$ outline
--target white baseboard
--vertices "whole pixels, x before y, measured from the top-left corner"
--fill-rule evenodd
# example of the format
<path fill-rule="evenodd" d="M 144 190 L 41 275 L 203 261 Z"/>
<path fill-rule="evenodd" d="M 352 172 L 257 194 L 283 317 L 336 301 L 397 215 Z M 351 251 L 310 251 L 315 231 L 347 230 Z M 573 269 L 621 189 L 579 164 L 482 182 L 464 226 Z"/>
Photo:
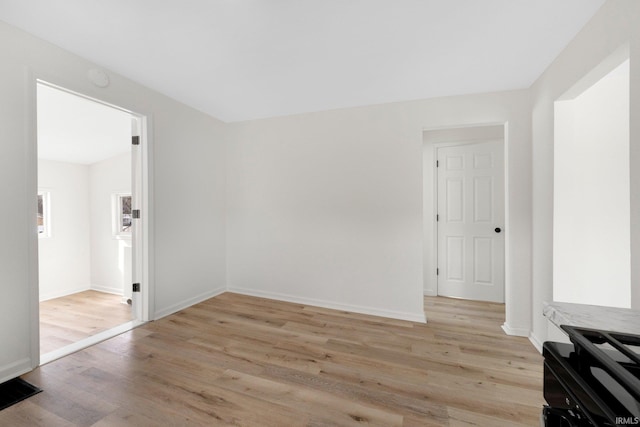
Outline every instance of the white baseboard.
<path fill-rule="evenodd" d="M 197 296 L 180 302 L 172 305 L 168 307 L 156 311 L 153 317 L 153 320 L 157 320 L 187 308 L 191 306 L 216 296 L 221 294 L 226 291 L 226 287 L 220 287 L 210 291 L 201 294 Z"/>
<path fill-rule="evenodd" d="M 12 363 L 0 367 L 0 384 L 24 374 L 32 370 L 32 364 L 30 358 L 24 358 Z"/>
<path fill-rule="evenodd" d="M 437 291 L 432 289 L 424 289 L 423 293 L 425 297 L 426 296 L 437 296 Z"/>
<path fill-rule="evenodd" d="M 300 304 L 356 313 L 416 322 L 421 323 L 426 323 L 426 318 L 424 313 L 411 313 L 366 307 L 348 304 L 344 304 L 323 300 L 294 296 L 286 294 L 229 286 L 227 291 L 245 295 L 259 297 Z"/>
<path fill-rule="evenodd" d="M 514 328 L 509 326 L 508 324 L 504 323 L 502 326 L 503 331 L 508 335 L 513 336 L 529 337 L 530 333 L 529 329 L 521 328 Z"/>
<path fill-rule="evenodd" d="M 51 292 L 44 294 L 40 294 L 39 301 L 41 302 L 70 295 L 80 292 L 86 291 L 91 289 L 90 285 L 85 286 L 71 289 Z"/>
<path fill-rule="evenodd" d="M 532 331 L 529 336 L 529 339 L 530 341 L 538 351 L 538 352 L 542 354 L 542 343 L 538 338 Z"/>
<path fill-rule="evenodd" d="M 123 294 L 123 289 L 121 288 L 111 287 L 93 284 L 91 284 L 90 287 L 91 290 L 122 296 Z"/>

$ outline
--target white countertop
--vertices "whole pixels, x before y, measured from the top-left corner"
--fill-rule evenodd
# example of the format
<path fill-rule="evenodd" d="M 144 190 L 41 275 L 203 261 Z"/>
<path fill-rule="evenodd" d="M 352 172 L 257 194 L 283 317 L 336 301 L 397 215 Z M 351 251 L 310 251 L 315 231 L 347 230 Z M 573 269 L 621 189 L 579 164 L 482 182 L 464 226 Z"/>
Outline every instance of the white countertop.
<path fill-rule="evenodd" d="M 567 325 L 604 330 L 635 334 L 640 335 L 640 310 L 627 309 L 580 304 L 553 302 L 543 302 L 543 315 L 549 319 L 555 326 Z"/>

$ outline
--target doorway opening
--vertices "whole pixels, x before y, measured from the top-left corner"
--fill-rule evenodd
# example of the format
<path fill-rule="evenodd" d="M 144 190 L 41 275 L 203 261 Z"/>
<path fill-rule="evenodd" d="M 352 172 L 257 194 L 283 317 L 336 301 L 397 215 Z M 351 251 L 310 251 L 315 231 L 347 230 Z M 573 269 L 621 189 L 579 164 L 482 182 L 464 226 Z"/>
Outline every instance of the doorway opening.
<path fill-rule="evenodd" d="M 425 193 L 424 201 L 425 259 L 425 296 L 440 296 L 500 303 L 505 303 L 505 248 L 506 222 L 505 199 L 505 124 L 496 124 L 425 130 L 423 136 L 424 147 Z"/>
<path fill-rule="evenodd" d="M 144 196 L 142 169 L 142 155 L 140 148 L 144 118 L 122 109 L 72 92 L 43 81 L 38 81 L 36 91 L 37 118 L 38 254 L 40 364 L 46 363 L 121 333 L 142 323 L 143 293 L 132 290 L 142 290 L 144 237 L 138 213 Z"/>

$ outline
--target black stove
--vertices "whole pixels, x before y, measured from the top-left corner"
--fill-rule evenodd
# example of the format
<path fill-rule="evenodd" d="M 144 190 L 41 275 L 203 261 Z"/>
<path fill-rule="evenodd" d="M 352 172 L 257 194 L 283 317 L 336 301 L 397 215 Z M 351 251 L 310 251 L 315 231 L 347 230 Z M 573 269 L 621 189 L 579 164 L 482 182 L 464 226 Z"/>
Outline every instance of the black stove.
<path fill-rule="evenodd" d="M 568 334 L 572 344 L 545 342 L 543 346 L 544 366 L 544 395 L 547 405 L 543 408 L 542 425 L 554 427 L 579 427 L 588 426 L 597 427 L 640 426 L 640 335 L 636 335 L 568 326 L 564 325 L 560 327 Z"/>

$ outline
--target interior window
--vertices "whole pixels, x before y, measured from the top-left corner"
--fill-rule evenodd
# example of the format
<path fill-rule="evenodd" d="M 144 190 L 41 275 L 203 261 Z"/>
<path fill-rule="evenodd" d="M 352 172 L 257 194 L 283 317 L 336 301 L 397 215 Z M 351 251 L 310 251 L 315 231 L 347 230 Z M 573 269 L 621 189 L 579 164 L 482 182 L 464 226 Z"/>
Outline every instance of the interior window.
<path fill-rule="evenodd" d="M 38 203 L 37 214 L 37 228 L 39 237 L 50 237 L 50 196 L 48 192 L 39 192 L 37 196 Z"/>
<path fill-rule="evenodd" d="M 120 203 L 121 207 L 120 210 L 120 214 L 121 214 L 119 223 L 121 232 L 130 232 L 131 228 L 132 220 L 132 213 L 131 204 L 132 198 L 129 194 L 129 196 L 120 196 Z"/>
<path fill-rule="evenodd" d="M 132 198 L 131 194 L 114 194 L 113 201 L 114 199 L 114 211 L 113 215 L 114 221 L 114 235 L 127 237 L 131 235 L 132 217 Z"/>

